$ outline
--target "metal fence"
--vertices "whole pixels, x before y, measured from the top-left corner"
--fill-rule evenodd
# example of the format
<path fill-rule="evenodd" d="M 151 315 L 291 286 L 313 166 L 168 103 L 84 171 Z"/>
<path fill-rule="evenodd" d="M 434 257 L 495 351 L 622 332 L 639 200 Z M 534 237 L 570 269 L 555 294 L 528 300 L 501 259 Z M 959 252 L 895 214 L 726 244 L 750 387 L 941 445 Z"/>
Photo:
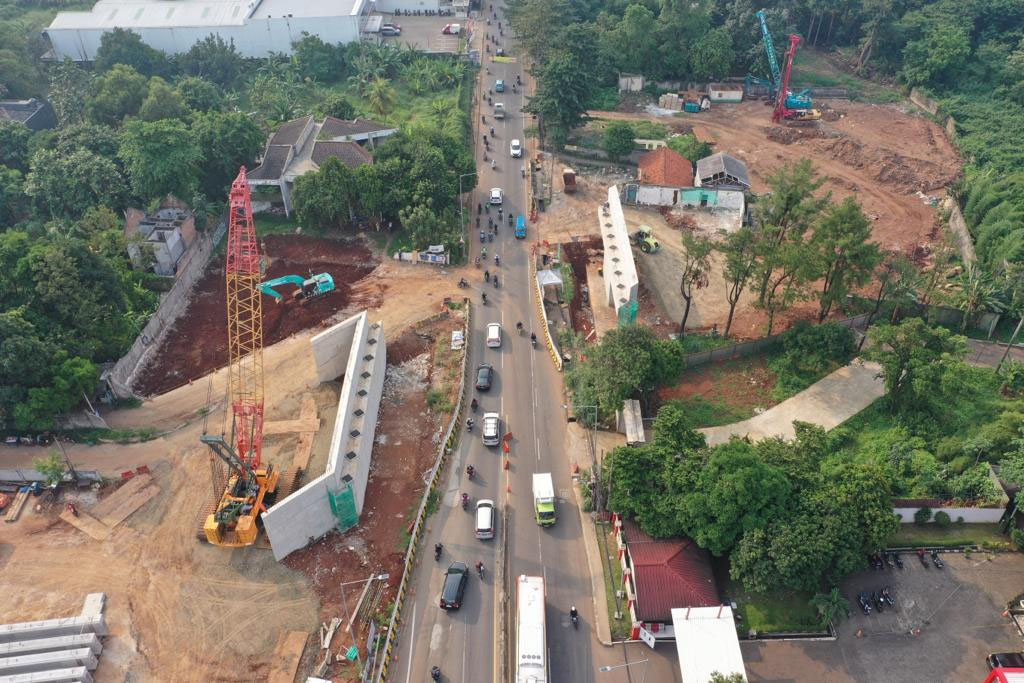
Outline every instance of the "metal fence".
<path fill-rule="evenodd" d="M 412 579 L 412 571 L 416 564 L 416 558 L 427 515 L 426 511 L 431 494 L 436 490 L 441 478 L 441 474 L 458 439 L 462 412 L 465 404 L 466 380 L 469 357 L 469 336 L 472 320 L 472 310 L 470 302 L 468 298 L 463 300 L 467 311 L 464 323 L 464 336 L 465 342 L 461 376 L 457 401 L 452 417 L 441 445 L 415 518 L 403 567 L 402 574 L 389 623 L 378 670 L 373 680 L 380 683 L 386 679 L 398 637 L 397 629 L 401 616 L 402 610 Z"/>
<path fill-rule="evenodd" d="M 754 354 L 777 342 L 786 332 L 782 332 L 768 337 L 697 352 L 685 355 L 684 360 L 686 367 L 694 367 L 709 363 L 729 360 Z M 828 321 L 855 329 L 862 329 L 871 315 L 866 313 L 851 318 L 834 321 Z"/>

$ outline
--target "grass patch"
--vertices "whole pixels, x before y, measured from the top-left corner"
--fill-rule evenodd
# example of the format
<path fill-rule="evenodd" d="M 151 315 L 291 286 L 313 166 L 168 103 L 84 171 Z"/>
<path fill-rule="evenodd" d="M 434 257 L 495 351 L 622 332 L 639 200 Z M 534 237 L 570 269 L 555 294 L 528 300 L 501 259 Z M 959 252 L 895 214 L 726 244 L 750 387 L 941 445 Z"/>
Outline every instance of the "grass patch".
<path fill-rule="evenodd" d="M 738 605 L 738 612 L 743 619 L 737 624 L 737 628 L 743 635 L 752 630 L 761 633 L 812 632 L 824 631 L 819 612 L 809 603 L 812 593 L 797 591 L 781 591 L 770 593 L 758 593 L 746 591 L 739 582 L 728 580 L 725 586 L 725 591 Z"/>
<path fill-rule="evenodd" d="M 586 104 L 586 108 L 591 110 L 608 111 L 616 110 L 620 102 L 620 96 L 616 86 L 605 86 L 590 89 L 590 97 Z"/>
<path fill-rule="evenodd" d="M 719 399 L 708 399 L 702 396 L 694 396 L 677 400 L 686 412 L 691 424 L 695 428 L 721 426 L 748 419 L 754 415 L 754 411 L 731 406 Z"/>
<path fill-rule="evenodd" d="M 901 524 L 899 529 L 888 541 L 889 547 L 914 547 L 918 546 L 939 547 L 955 547 L 967 545 L 975 545 L 992 549 L 1012 549 L 1013 545 L 1008 536 L 1000 533 L 998 524 L 953 524 L 945 529 L 932 522 L 923 526 L 908 523 Z"/>
<path fill-rule="evenodd" d="M 440 413 L 450 413 L 453 407 L 448 397 L 448 390 L 446 386 L 439 389 L 432 389 L 427 393 L 426 400 L 428 406 L 432 411 Z"/>
<path fill-rule="evenodd" d="M 425 516 L 428 517 L 436 513 L 439 508 L 441 497 L 441 492 L 435 488 L 428 494 L 427 501 L 425 508 Z"/>
<path fill-rule="evenodd" d="M 718 348 L 724 347 L 734 343 L 734 341 L 720 335 L 715 335 L 704 333 L 689 333 L 680 338 L 679 342 L 683 348 L 683 352 L 687 354 L 703 352 Z"/>
<path fill-rule="evenodd" d="M 393 234 L 387 244 L 387 256 L 392 257 L 399 252 L 409 252 L 413 251 L 413 243 L 410 235 L 407 231 L 403 230 Z"/>
<path fill-rule="evenodd" d="M 796 89 L 808 86 L 812 87 L 830 88 L 835 87 L 848 89 L 851 99 L 881 104 L 898 102 L 906 98 L 899 90 L 867 80 L 841 70 L 822 52 L 812 49 L 802 49 L 799 54 L 798 61 L 793 70 L 792 81 Z M 850 57 L 850 53 L 843 56 Z"/>
<path fill-rule="evenodd" d="M 70 430 L 64 433 L 73 441 L 93 446 L 102 443 L 116 443 L 120 444 L 139 443 L 153 440 L 159 436 L 159 431 L 155 428 L 148 427 L 133 429 L 86 429 Z"/>
<path fill-rule="evenodd" d="M 595 522 L 595 526 L 604 577 L 604 587 L 612 641 L 619 641 L 628 638 L 631 632 L 630 617 L 624 601 L 619 601 L 619 608 L 623 617 L 615 619 L 616 606 L 615 587 L 623 585 L 623 581 L 621 567 L 615 559 L 615 554 L 609 551 L 608 528 L 604 523 Z"/>
<path fill-rule="evenodd" d="M 294 235 L 300 224 L 294 216 L 290 217 L 273 214 L 257 214 L 253 217 L 258 237 L 266 237 L 272 235 Z M 326 229 L 310 226 L 301 226 L 303 235 L 318 237 L 331 237 Z"/>

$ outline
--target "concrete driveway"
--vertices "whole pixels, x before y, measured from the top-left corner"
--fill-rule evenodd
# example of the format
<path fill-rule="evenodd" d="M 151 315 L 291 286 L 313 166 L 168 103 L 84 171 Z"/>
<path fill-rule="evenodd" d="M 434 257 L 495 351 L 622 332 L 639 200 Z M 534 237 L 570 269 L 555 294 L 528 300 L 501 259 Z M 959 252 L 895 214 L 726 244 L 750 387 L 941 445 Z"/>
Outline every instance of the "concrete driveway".
<path fill-rule="evenodd" d="M 1000 615 L 1006 604 L 1024 589 L 1024 557 L 1017 553 L 964 555 L 957 553 L 942 554 L 946 569 L 923 568 L 915 556 L 904 555 L 905 569 L 868 570 L 850 577 L 841 588 L 851 603 L 851 617 L 839 625 L 837 641 L 741 642 L 749 682 L 784 681 L 844 682 L 881 681 L 896 683 L 982 681 L 988 672 L 984 659 L 989 652 L 1021 651 L 1022 638 L 1010 620 Z M 872 591 L 888 585 L 897 604 L 881 613 L 862 614 L 854 602 L 860 590 Z"/>
<path fill-rule="evenodd" d="M 727 442 L 732 435 L 749 438 L 754 441 L 777 436 L 787 439 L 794 439 L 795 433 L 792 422 L 796 420 L 817 424 L 829 431 L 866 408 L 873 402 L 884 395 L 884 383 L 878 375 L 881 370 L 879 364 L 856 360 L 850 364 L 835 371 L 798 394 L 752 418 L 728 425 L 699 429 L 705 435 L 709 446 Z"/>

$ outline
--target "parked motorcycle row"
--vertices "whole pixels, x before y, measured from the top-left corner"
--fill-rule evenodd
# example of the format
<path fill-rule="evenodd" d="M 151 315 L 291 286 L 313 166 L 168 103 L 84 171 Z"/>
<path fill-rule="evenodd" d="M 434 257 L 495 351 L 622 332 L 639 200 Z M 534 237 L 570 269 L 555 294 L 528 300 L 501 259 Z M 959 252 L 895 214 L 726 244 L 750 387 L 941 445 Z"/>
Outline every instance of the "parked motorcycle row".
<path fill-rule="evenodd" d="M 888 585 L 879 590 L 869 591 L 861 591 L 857 597 L 857 603 L 864 614 L 868 615 L 874 610 L 882 614 L 887 607 L 895 607 L 895 601 Z M 888 569 L 904 570 L 904 563 L 900 553 L 893 551 L 884 551 L 869 556 L 869 564 L 874 571 L 884 571 Z M 925 569 L 935 568 L 941 570 L 945 566 L 939 555 L 938 551 L 934 549 L 927 551 L 922 548 L 917 548 L 916 554 L 920 562 Z"/>
<path fill-rule="evenodd" d="M 453 9 L 426 10 L 408 10 L 396 9 L 394 13 L 397 16 L 453 16 Z"/>
<path fill-rule="evenodd" d="M 892 607 L 896 606 L 888 585 L 881 589 L 873 591 L 869 593 L 865 591 L 860 592 L 858 596 L 858 603 L 864 614 L 867 615 L 871 613 L 873 607 L 880 613 L 884 612 L 886 606 Z"/>

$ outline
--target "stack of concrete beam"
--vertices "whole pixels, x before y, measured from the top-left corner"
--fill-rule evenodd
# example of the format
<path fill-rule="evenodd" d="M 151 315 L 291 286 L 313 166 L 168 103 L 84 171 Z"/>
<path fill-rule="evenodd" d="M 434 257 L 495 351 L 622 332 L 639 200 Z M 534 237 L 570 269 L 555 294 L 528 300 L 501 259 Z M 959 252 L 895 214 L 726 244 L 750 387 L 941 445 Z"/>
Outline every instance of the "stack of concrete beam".
<path fill-rule="evenodd" d="M 108 633 L 104 615 L 105 595 L 101 593 L 87 595 L 81 616 L 0 625 L 0 683 L 93 683 L 92 671 L 98 666 L 98 657 L 102 650 L 100 638 Z"/>
<path fill-rule="evenodd" d="M 665 93 L 659 97 L 659 107 L 672 110 L 681 111 L 683 107 L 684 101 L 677 93 Z"/>

